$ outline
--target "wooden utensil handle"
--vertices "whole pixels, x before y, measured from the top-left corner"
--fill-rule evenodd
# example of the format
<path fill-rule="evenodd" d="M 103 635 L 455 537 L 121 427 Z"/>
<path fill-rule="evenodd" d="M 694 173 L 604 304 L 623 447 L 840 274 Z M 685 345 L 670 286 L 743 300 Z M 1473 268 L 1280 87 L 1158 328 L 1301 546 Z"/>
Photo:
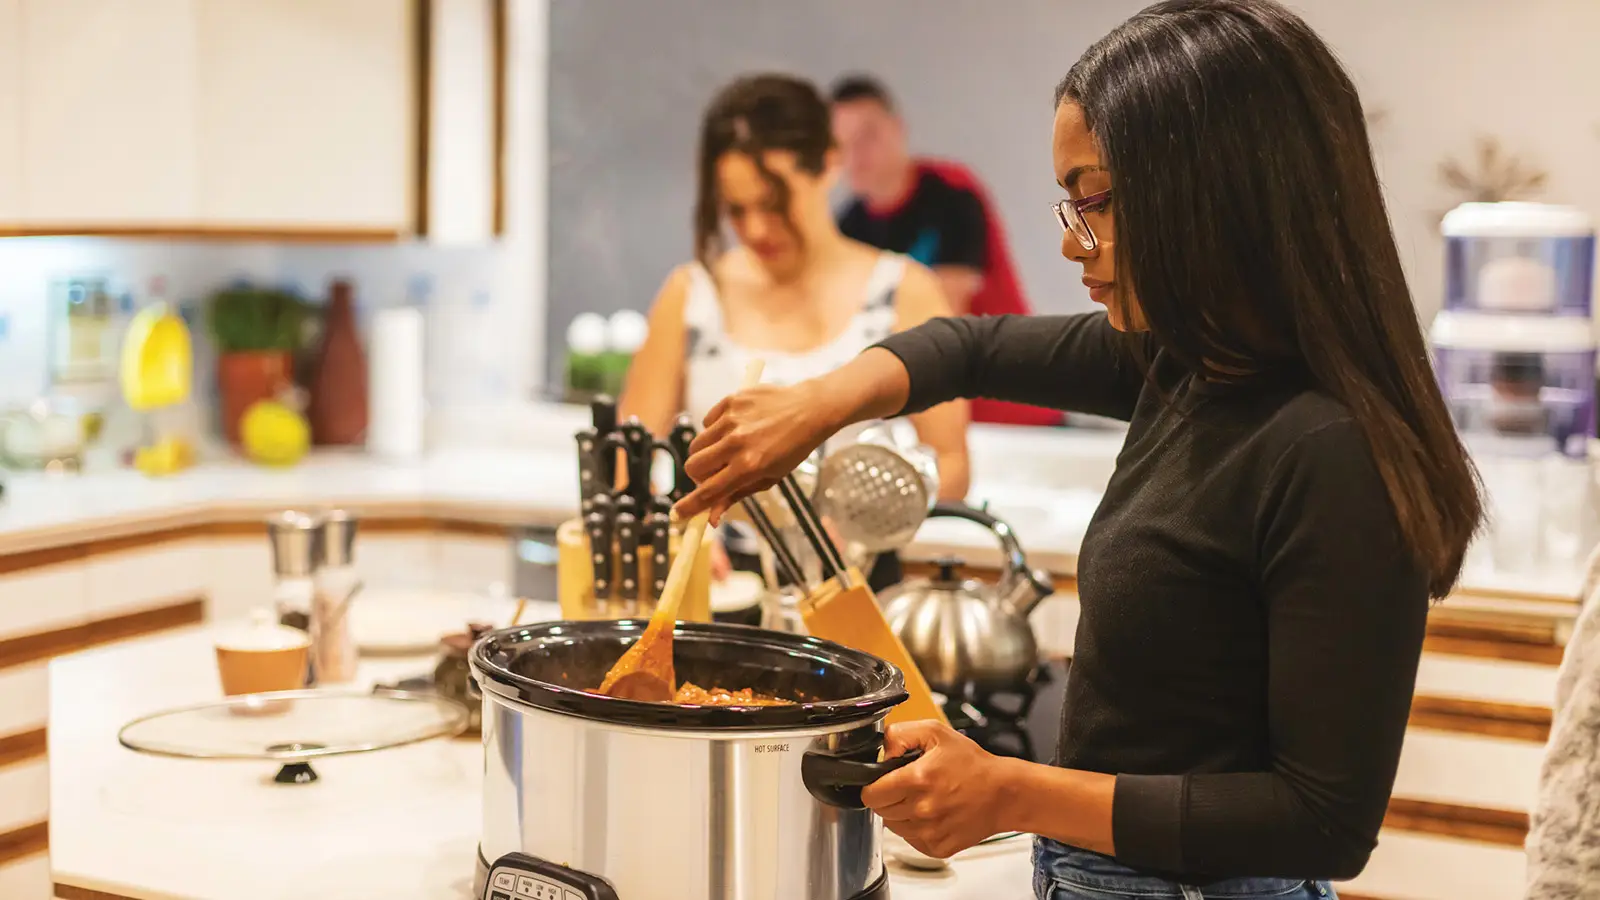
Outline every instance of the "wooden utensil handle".
<path fill-rule="evenodd" d="M 709 511 L 703 511 L 690 519 L 686 526 L 677 557 L 674 559 L 649 627 L 657 627 L 657 623 L 670 623 L 676 621 L 690 575 L 704 546 L 705 536 L 709 521 Z M 764 362 L 758 358 L 748 363 L 741 382 L 740 390 L 751 388 L 759 383 L 764 369 Z"/>

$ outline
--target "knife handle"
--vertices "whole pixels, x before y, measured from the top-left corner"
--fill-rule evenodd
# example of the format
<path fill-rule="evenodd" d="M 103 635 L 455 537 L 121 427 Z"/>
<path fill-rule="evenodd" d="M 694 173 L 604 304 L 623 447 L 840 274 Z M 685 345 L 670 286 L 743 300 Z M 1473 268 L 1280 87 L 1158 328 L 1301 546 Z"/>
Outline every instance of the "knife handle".
<path fill-rule="evenodd" d="M 670 514 L 658 505 L 658 510 L 649 516 L 647 530 L 650 536 L 652 581 L 650 597 L 658 602 L 665 587 L 666 581 L 670 566 L 670 551 L 671 525 Z M 659 504 L 667 498 L 657 498 Z"/>
<path fill-rule="evenodd" d="M 583 429 L 575 433 L 575 439 L 577 444 L 581 507 L 582 513 L 586 515 L 592 508 L 592 498 L 609 490 L 609 485 L 603 485 L 600 478 L 598 451 L 599 447 L 597 433 L 592 429 Z"/>
<path fill-rule="evenodd" d="M 619 555 L 617 596 L 624 606 L 624 614 L 633 615 L 638 611 L 633 608 L 638 599 L 640 566 L 639 561 L 639 550 L 640 542 L 638 518 L 633 513 L 619 512 L 614 520 Z"/>
<path fill-rule="evenodd" d="M 585 527 L 589 540 L 589 548 L 593 569 L 593 593 L 596 600 L 602 602 L 609 600 L 612 592 L 611 580 L 613 573 L 611 539 L 612 535 L 610 515 L 607 510 L 597 508 L 585 517 Z"/>
<path fill-rule="evenodd" d="M 607 395 L 598 395 L 591 402 L 591 414 L 593 429 L 601 448 L 612 448 L 605 452 L 597 453 L 597 474 L 606 491 L 612 490 L 615 486 L 617 466 L 615 444 L 611 442 L 617 430 L 617 410 L 615 400 Z"/>
<path fill-rule="evenodd" d="M 675 502 L 681 499 L 693 490 L 695 486 L 687 473 L 685 466 L 689 453 L 690 445 L 698 433 L 690 416 L 684 415 L 677 419 L 667 438 L 667 445 L 674 458 L 674 475 L 673 484 L 669 497 Z"/>
<path fill-rule="evenodd" d="M 628 481 L 626 492 L 633 497 L 641 511 L 648 507 L 653 494 L 650 484 L 650 475 L 653 447 L 653 440 L 649 432 L 637 418 L 631 418 L 622 425 L 619 432 L 626 451 Z"/>
<path fill-rule="evenodd" d="M 593 397 L 590 404 L 591 410 L 592 424 L 596 433 L 603 436 L 616 431 L 618 423 L 617 418 L 618 414 L 616 400 L 607 394 L 600 394 Z"/>

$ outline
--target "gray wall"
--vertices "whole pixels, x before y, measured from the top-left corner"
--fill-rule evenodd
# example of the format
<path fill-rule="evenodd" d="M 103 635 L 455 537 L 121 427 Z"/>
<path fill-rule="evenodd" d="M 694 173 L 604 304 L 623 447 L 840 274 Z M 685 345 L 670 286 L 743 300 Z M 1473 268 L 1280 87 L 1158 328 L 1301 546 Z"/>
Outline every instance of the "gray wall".
<path fill-rule="evenodd" d="M 1132 0 L 1093 3 L 1064 0 L 802 0 L 553 0 L 550 37 L 550 267 L 548 359 L 560 366 L 566 325 L 577 312 L 647 307 L 668 270 L 691 257 L 690 213 L 693 196 L 693 154 L 700 113 L 716 88 L 742 73 L 779 69 L 814 78 L 823 86 L 843 72 L 862 69 L 880 76 L 896 95 L 909 124 L 914 150 L 964 161 L 986 182 L 1007 228 L 1028 296 L 1038 312 L 1090 308 L 1076 273 L 1058 255 L 1060 230 L 1046 208 L 1060 193 L 1053 185 L 1049 149 L 1052 88 L 1088 44 L 1144 4 Z"/>

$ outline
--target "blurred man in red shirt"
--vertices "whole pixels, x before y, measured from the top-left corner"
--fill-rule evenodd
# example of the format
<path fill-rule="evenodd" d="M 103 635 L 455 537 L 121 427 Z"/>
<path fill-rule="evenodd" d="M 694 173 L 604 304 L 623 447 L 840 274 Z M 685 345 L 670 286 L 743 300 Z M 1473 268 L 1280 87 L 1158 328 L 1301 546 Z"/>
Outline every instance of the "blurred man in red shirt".
<path fill-rule="evenodd" d="M 931 268 L 939 278 L 955 313 L 979 315 L 1025 314 L 1030 312 L 1016 275 L 1002 225 L 977 178 L 959 163 L 911 157 L 904 125 L 887 90 L 873 78 L 857 75 L 841 79 L 832 89 L 834 131 L 854 198 L 840 214 L 840 229 L 847 236 L 878 248 L 906 254 Z M 971 405 L 973 421 L 1012 424 L 1061 424 L 1062 412 L 976 398 Z"/>

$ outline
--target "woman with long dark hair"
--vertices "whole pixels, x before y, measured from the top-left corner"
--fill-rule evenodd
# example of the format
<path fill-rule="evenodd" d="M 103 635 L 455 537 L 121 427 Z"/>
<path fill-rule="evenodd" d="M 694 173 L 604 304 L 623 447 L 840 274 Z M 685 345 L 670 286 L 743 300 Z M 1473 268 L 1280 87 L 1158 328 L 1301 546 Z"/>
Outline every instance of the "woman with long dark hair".
<path fill-rule="evenodd" d="M 619 405 L 622 415 L 637 415 L 654 433 L 664 433 L 683 410 L 698 420 L 739 381 L 746 362 L 754 355 L 764 359 L 767 383 L 790 384 L 827 373 L 886 336 L 950 311 L 934 274 L 903 255 L 884 252 L 845 237 L 837 227 L 828 199 L 839 170 L 829 104 L 811 83 L 787 75 L 759 74 L 734 80 L 713 98 L 702 120 L 697 166 L 697 198 L 693 212 L 695 260 L 676 269 L 665 282 L 650 313 L 647 339 L 635 355 Z M 944 497 L 960 500 L 967 492 L 966 405 L 963 400 L 916 411 L 910 417 L 921 441 L 936 450 Z M 879 586 L 900 580 L 898 559 L 891 554 L 880 557 L 870 577 Z M 758 563 L 742 534 L 730 533 L 733 561 L 753 569 Z"/>
<path fill-rule="evenodd" d="M 1053 152 L 1063 251 L 1106 312 L 1058 317 L 936 320 L 884 340 L 836 372 L 797 386 L 743 391 L 712 409 L 689 466 L 700 487 L 680 510 L 720 512 L 745 493 L 771 484 L 835 429 L 862 418 L 916 411 L 956 397 L 983 396 L 1117 417 L 1131 422 L 1125 444 L 1078 556 L 1080 619 L 1055 767 L 991 756 L 946 726 L 917 722 L 889 729 L 890 754 L 921 747 L 923 758 L 870 786 L 862 796 L 914 848 L 942 858 L 1005 829 L 1036 833 L 1035 890 L 1040 898 L 1331 897 L 1330 882 L 1359 874 L 1373 848 L 1394 781 L 1431 599 L 1450 591 L 1481 516 L 1478 483 L 1433 378 L 1382 198 L 1356 89 L 1327 46 L 1295 15 L 1272 0 L 1169 0 L 1146 9 L 1091 46 L 1056 89 Z"/>

